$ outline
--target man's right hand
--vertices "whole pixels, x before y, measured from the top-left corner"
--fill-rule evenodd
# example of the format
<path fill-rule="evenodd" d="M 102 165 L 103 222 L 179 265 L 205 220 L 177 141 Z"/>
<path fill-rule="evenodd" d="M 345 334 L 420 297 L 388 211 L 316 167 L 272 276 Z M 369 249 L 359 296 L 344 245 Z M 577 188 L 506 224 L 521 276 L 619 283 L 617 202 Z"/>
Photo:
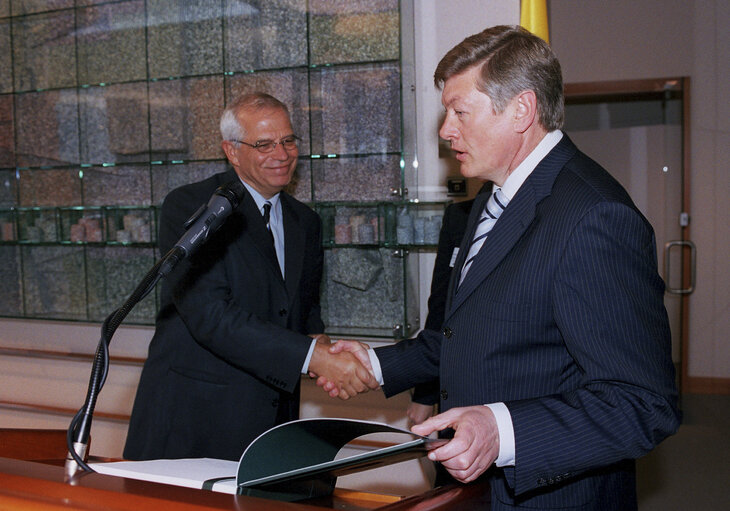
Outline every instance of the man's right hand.
<path fill-rule="evenodd" d="M 329 351 L 330 345 L 316 342 L 308 370 L 318 377 L 317 384 L 321 386 L 320 381 L 327 382 L 330 395 L 345 400 L 355 396 L 356 394 L 366 392 L 371 389 L 377 389 L 379 385 L 372 375 L 369 360 L 366 365 L 362 363 L 361 359 L 351 352 L 345 351 Z"/>
<path fill-rule="evenodd" d="M 329 353 L 335 355 L 346 354 L 352 354 L 367 370 L 373 378 L 374 386 L 368 384 L 368 389 L 374 389 L 379 388 L 379 384 L 374 378 L 373 371 L 368 353 L 368 345 L 357 341 L 345 340 L 339 340 L 334 344 L 329 347 Z M 353 396 L 342 396 L 340 387 L 337 382 L 329 378 L 325 375 L 318 375 L 317 384 L 319 386 L 332 397 L 339 397 L 343 400 Z"/>

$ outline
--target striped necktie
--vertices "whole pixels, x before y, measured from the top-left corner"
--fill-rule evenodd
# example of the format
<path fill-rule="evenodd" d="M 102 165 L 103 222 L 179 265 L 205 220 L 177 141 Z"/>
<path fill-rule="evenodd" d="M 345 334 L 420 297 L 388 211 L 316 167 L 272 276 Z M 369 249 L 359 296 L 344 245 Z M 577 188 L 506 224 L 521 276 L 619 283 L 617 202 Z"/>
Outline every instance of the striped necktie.
<path fill-rule="evenodd" d="M 474 259 L 483 245 L 486 239 L 488 234 L 507 205 L 509 201 L 500 188 L 496 189 L 489 198 L 482 213 L 473 238 L 460 276 L 459 285 L 462 283 Z"/>

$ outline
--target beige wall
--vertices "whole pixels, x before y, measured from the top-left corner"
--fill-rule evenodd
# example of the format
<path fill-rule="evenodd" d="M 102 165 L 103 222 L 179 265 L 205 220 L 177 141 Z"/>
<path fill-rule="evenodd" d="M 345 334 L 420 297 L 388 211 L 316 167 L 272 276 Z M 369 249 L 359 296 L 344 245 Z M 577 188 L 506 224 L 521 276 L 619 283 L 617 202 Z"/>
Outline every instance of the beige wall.
<path fill-rule="evenodd" d="M 723 0 L 548 0 L 551 44 L 560 58 L 566 83 L 682 76 L 691 77 L 691 154 L 690 237 L 697 246 L 697 287 L 690 299 L 688 373 L 695 381 L 697 390 L 730 390 L 730 344 L 728 337 L 730 326 L 730 217 L 726 204 L 730 195 L 730 103 L 726 96 L 730 57 L 730 36 L 727 27 L 730 17 L 730 2 Z"/>

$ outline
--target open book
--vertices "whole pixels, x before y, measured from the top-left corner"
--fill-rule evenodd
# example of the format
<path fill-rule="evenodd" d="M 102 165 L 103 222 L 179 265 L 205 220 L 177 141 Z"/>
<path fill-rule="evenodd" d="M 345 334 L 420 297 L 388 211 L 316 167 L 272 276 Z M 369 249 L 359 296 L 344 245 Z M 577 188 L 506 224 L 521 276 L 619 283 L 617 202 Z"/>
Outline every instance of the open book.
<path fill-rule="evenodd" d="M 442 444 L 444 440 L 428 438 L 383 423 L 337 418 L 314 418 L 294 421 L 277 426 L 261 434 L 245 450 L 239 462 L 207 459 L 159 460 L 95 464 L 91 467 L 101 473 L 205 489 L 291 501 L 332 494 L 338 476 L 421 457 L 432 447 Z M 338 459 L 336 457 L 341 448 L 356 438 L 375 433 L 399 433 L 407 436 L 407 441 Z"/>

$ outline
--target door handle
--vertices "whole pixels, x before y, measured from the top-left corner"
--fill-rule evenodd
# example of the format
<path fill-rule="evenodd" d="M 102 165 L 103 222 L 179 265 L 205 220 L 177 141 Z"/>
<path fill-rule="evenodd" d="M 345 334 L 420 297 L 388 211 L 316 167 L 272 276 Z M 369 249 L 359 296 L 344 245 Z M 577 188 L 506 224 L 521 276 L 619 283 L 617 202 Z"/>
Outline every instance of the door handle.
<path fill-rule="evenodd" d="M 666 292 L 671 294 L 686 295 L 690 294 L 695 290 L 696 276 L 696 247 L 694 243 L 690 241 L 674 240 L 666 243 L 664 247 L 664 265 L 666 284 Z M 674 247 L 689 247 L 690 251 L 690 259 L 691 275 L 689 287 L 685 288 L 679 287 L 672 287 L 669 282 L 670 276 L 670 250 Z"/>

